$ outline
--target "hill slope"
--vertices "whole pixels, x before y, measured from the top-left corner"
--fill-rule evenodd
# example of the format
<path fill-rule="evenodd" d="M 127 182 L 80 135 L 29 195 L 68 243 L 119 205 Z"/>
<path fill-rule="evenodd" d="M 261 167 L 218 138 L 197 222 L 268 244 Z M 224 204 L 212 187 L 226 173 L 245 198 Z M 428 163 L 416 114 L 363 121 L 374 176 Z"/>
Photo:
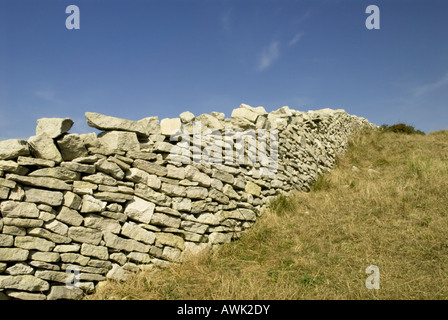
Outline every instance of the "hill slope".
<path fill-rule="evenodd" d="M 257 222 L 255 226 L 238 241 L 222 246 L 212 253 L 203 254 L 192 258 L 180 266 L 141 273 L 123 284 L 109 282 L 87 299 L 319 299 L 448 299 L 448 293 L 448 178 L 448 131 L 425 135 L 408 135 L 392 133 L 366 132 L 352 141 L 350 148 L 331 173 L 317 181 L 309 193 L 299 193 L 285 197 L 279 197 Z M 371 265 L 378 266 L 380 274 L 380 290 L 366 289 L 366 268 Z"/>

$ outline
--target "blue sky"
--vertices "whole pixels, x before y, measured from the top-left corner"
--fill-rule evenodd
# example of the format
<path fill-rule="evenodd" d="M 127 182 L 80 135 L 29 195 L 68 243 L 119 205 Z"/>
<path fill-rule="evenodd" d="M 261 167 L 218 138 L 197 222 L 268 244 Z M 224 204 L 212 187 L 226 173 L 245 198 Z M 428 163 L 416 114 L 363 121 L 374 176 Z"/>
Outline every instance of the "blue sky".
<path fill-rule="evenodd" d="M 134 120 L 150 116 L 175 117 L 187 109 L 197 115 L 214 111 L 224 112 L 228 118 L 233 109 L 244 103 L 254 106 L 264 106 L 269 112 L 285 105 L 303 111 L 325 108 L 342 108 L 351 114 L 362 116 L 379 125 L 405 122 L 427 132 L 448 128 L 448 1 L 444 0 L 268 0 L 70 0 L 1 0 L 0 8 L 0 140 L 14 138 L 27 139 L 35 133 L 36 119 L 43 117 L 70 117 L 76 122 L 71 132 L 84 133 L 96 131 L 86 125 L 84 113 L 88 111 Z M 369 30 L 365 27 L 366 7 L 373 4 L 380 8 L 380 30 Z M 76 4 L 80 10 L 80 30 L 68 30 L 65 26 L 67 5 Z"/>

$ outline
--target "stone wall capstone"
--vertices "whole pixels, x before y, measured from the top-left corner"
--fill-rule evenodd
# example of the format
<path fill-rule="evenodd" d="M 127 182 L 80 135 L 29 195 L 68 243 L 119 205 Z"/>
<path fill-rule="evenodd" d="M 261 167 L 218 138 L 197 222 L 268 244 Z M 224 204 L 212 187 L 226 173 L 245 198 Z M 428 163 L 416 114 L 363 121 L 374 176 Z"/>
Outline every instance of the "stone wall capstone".
<path fill-rule="evenodd" d="M 190 112 L 184 112 L 177 118 L 159 120 L 157 116 L 134 121 L 89 112 L 85 114 L 88 125 L 103 132 L 84 134 L 68 133 L 74 122 L 67 118 L 44 118 L 37 120 L 36 134 L 27 140 L 11 139 L 0 142 L 0 298 L 44 300 L 49 299 L 81 299 L 84 293 L 92 292 L 98 283 L 107 279 L 123 281 L 135 271 L 182 262 L 189 254 L 237 239 L 252 226 L 272 199 L 293 190 L 307 191 L 317 177 L 331 169 L 337 154 L 343 154 L 347 147 L 349 138 L 362 128 L 378 128 L 365 119 L 347 114 L 344 110 L 324 110 L 301 112 L 286 107 L 267 113 L 263 107 L 256 108 L 244 104 L 233 110 L 231 119 L 218 112 L 196 116 Z"/>

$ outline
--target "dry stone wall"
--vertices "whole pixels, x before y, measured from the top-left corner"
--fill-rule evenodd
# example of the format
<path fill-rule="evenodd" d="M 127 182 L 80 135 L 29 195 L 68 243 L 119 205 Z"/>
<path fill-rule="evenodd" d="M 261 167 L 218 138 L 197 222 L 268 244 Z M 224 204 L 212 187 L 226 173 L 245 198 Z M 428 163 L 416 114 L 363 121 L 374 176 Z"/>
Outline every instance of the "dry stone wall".
<path fill-rule="evenodd" d="M 254 108 L 243 104 L 228 118 L 217 112 L 195 116 L 188 111 L 173 119 L 146 118 L 134 121 L 87 112 L 86 117 L 89 126 L 102 130 L 100 134 L 80 134 L 68 133 L 73 124 L 72 119 L 44 118 L 37 121 L 36 135 L 26 140 L 13 139 L 0 142 L 0 298 L 27 299 L 80 299 L 84 292 L 91 292 L 98 283 L 107 279 L 125 280 L 133 271 L 182 262 L 186 255 L 239 238 L 244 231 L 251 227 L 273 197 L 294 190 L 307 190 L 319 175 L 331 169 L 336 155 L 344 152 L 349 137 L 362 127 L 376 127 L 365 119 L 347 114 L 344 110 L 295 111 L 285 106 L 268 114 L 263 107 Z"/>

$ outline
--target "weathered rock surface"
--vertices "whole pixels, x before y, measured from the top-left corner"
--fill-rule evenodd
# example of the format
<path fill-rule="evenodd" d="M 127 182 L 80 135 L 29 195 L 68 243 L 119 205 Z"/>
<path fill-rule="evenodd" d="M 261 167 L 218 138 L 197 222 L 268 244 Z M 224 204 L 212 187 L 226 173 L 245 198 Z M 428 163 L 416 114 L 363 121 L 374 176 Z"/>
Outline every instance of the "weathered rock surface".
<path fill-rule="evenodd" d="M 74 123 L 70 118 L 42 118 L 37 120 L 36 135 L 45 134 L 51 138 L 56 138 L 64 133 L 68 132 L 70 130 Z"/>
<path fill-rule="evenodd" d="M 0 298 L 39 300 L 66 299 L 79 299 L 105 279 L 126 280 L 132 272 L 147 268 L 167 266 L 172 263 L 181 263 L 189 255 L 239 238 L 245 230 L 250 228 L 273 197 L 295 190 L 307 190 L 318 175 L 330 170 L 337 155 L 344 154 L 349 137 L 364 127 L 376 128 L 365 119 L 349 115 L 342 110 L 295 111 L 286 106 L 267 114 L 266 109 L 243 104 L 227 119 L 220 111 L 196 116 L 186 111 L 179 118 L 159 120 L 156 116 L 133 121 L 91 113 L 85 113 L 90 125 L 105 132 L 78 135 L 67 133 L 73 123 L 68 119 L 39 119 L 36 135 L 27 141 L 15 139 L 0 141 Z M 74 271 L 79 271 L 79 288 L 70 287 Z M 201 126 L 199 138 L 192 130 L 195 125 Z"/>

